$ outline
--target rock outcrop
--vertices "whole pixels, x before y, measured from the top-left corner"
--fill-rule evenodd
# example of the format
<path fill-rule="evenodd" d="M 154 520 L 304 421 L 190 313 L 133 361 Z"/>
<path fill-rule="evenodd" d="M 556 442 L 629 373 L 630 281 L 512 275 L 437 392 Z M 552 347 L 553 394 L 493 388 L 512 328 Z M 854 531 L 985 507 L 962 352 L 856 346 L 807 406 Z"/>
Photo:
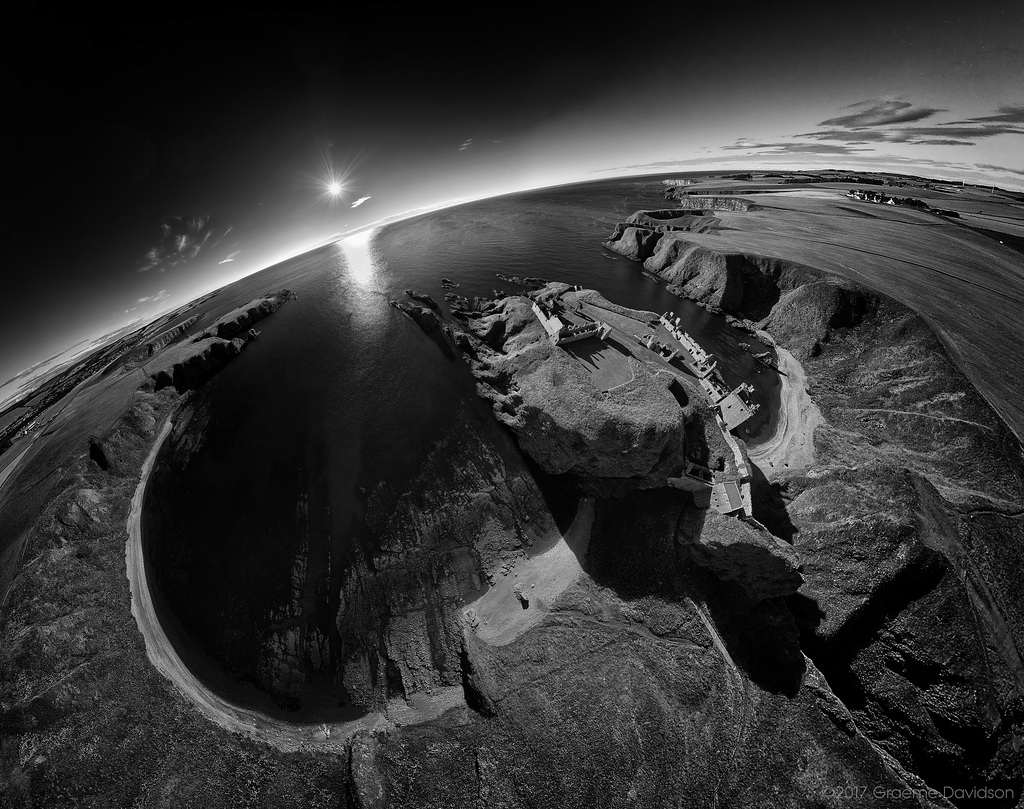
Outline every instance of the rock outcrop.
<path fill-rule="evenodd" d="M 256 299 L 245 305 L 235 309 L 220 318 L 211 326 L 195 338 L 195 342 L 211 337 L 216 337 L 222 340 L 230 340 L 242 334 L 252 327 L 255 323 L 271 314 L 294 295 L 288 290 L 283 290 Z"/>
<path fill-rule="evenodd" d="M 833 329 L 854 326 L 864 314 L 869 296 L 867 291 L 855 284 L 835 279 L 804 284 L 782 294 L 768 317 L 759 326 L 772 334 L 773 338 L 783 344 L 800 360 L 817 355 L 822 349 L 822 344 L 829 341 Z"/>
<path fill-rule="evenodd" d="M 786 260 L 722 249 L 690 233 L 714 232 L 718 222 L 700 216 L 701 228 L 669 227 L 654 229 L 659 219 L 651 217 L 652 212 L 639 211 L 617 226 L 604 247 L 643 263 L 644 268 L 666 280 L 670 291 L 726 314 L 758 320 L 768 315 L 783 292 L 793 290 L 820 277 L 814 270 Z M 653 214 L 674 213 L 658 211 Z"/>
<path fill-rule="evenodd" d="M 156 390 L 172 385 L 180 392 L 197 388 L 209 379 L 242 351 L 246 344 L 245 340 L 238 338 L 227 340 L 216 337 L 204 337 L 198 341 L 179 345 L 166 350 L 145 366 L 145 370 L 152 381 Z"/>
<path fill-rule="evenodd" d="M 424 332 L 430 334 L 438 330 L 440 326 L 440 322 L 435 313 L 429 307 L 391 300 L 389 302 L 391 306 L 403 312 L 416 322 Z"/>
<path fill-rule="evenodd" d="M 147 355 L 151 355 L 182 337 L 188 329 L 200 319 L 201 315 L 197 314 L 191 316 L 174 327 L 159 334 L 146 343 Z"/>
<path fill-rule="evenodd" d="M 242 351 L 252 338 L 247 332 L 257 322 L 275 311 L 293 295 L 287 289 L 255 300 L 226 314 L 188 343 L 173 345 L 158 353 L 144 365 L 144 370 L 156 390 L 173 385 L 179 393 L 197 388 L 213 376 Z"/>
<path fill-rule="evenodd" d="M 595 387 L 590 376 L 573 354 L 552 344 L 533 312 L 531 298 L 517 296 L 500 299 L 481 317 L 464 321 L 466 330 L 478 343 L 471 363 L 480 394 L 491 401 L 498 420 L 514 432 L 521 448 L 548 474 L 569 475 L 591 490 L 604 492 L 664 486 L 667 478 L 682 475 L 688 455 L 707 459 L 708 465 L 724 467 L 730 454 L 698 389 L 691 385 L 687 406 L 682 408 L 669 387 L 677 377 L 628 358 L 632 379 L 604 393 Z M 570 288 L 564 284 L 551 284 L 534 294 L 538 299 L 553 300 Z"/>
<path fill-rule="evenodd" d="M 633 226 L 617 226 L 615 233 L 604 246 L 609 249 L 635 261 L 643 261 L 651 256 L 660 237 L 660 233 L 646 228 Z"/>
<path fill-rule="evenodd" d="M 746 199 L 732 196 L 702 196 L 689 194 L 679 189 L 668 189 L 665 193 L 666 198 L 673 200 L 679 209 L 710 211 L 732 211 L 743 212 L 751 210 L 756 210 L 758 206 Z"/>
<path fill-rule="evenodd" d="M 405 289 L 405 294 L 410 298 L 424 304 L 431 309 L 435 311 L 439 311 L 438 303 L 428 294 L 409 289 Z"/>

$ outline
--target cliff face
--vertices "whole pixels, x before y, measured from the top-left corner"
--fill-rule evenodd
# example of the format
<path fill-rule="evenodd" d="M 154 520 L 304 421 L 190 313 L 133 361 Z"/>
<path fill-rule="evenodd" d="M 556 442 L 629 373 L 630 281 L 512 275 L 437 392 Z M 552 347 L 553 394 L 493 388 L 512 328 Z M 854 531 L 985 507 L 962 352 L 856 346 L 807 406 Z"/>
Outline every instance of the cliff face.
<path fill-rule="evenodd" d="M 1010 752 L 1024 743 L 1021 726 L 1024 632 L 1020 590 L 999 572 L 998 564 L 1017 570 L 1021 511 L 1014 503 L 1024 502 L 1024 472 L 1019 444 L 952 363 L 930 329 L 914 313 L 869 289 L 781 259 L 712 249 L 680 232 L 633 229 L 646 269 L 666 279 L 674 292 L 733 314 L 761 320 L 758 325 L 801 361 L 826 422 L 815 434 L 816 467 L 806 475 L 771 470 L 772 486 L 786 505 L 777 529 L 792 533 L 806 582 L 790 605 L 799 622 L 804 645 L 863 730 L 905 766 L 931 783 L 976 784 L 1003 777 L 1020 784 L 1024 774 Z M 710 552 L 731 533 L 719 529 L 693 546 L 694 559 L 722 576 L 743 575 L 742 568 L 719 567 Z"/>
<path fill-rule="evenodd" d="M 178 392 L 195 389 L 213 376 L 244 349 L 246 341 L 239 338 L 230 341 L 214 337 L 204 337 L 198 341 L 174 347 L 163 352 L 144 367 L 156 390 L 173 385 Z"/>
<path fill-rule="evenodd" d="M 617 225 L 605 247 L 644 264 L 644 268 L 666 280 L 672 292 L 730 314 L 756 319 L 765 317 L 785 291 L 790 291 L 818 278 L 817 273 L 811 269 L 785 260 L 743 253 L 720 250 L 695 241 L 688 236 L 688 232 L 713 232 L 718 223 L 705 220 L 701 230 L 685 227 L 656 229 L 648 211 L 634 213 L 625 224 Z M 633 219 L 638 224 L 628 224 Z"/>
<path fill-rule="evenodd" d="M 472 596 L 488 586 L 488 577 L 527 553 L 534 544 L 548 540 L 557 530 L 543 498 L 510 439 L 473 406 L 464 408 L 457 426 L 432 449 L 421 474 L 407 492 L 395 492 L 383 484 L 369 497 L 368 526 L 377 536 L 380 550 L 369 557 L 356 557 L 344 576 L 336 625 L 345 647 L 339 673 L 346 692 L 362 706 L 379 707 L 392 697 L 412 700 L 442 686 L 461 686 L 463 680 L 462 607 Z"/>
<path fill-rule="evenodd" d="M 172 346 L 156 354 L 143 368 L 156 390 L 172 385 L 180 393 L 197 388 L 213 376 L 242 351 L 252 338 L 246 332 L 257 322 L 275 311 L 293 295 L 287 289 L 255 300 L 224 315 L 190 342 Z"/>
<path fill-rule="evenodd" d="M 995 780 L 1019 784 L 1024 777 L 1017 750 L 1024 740 L 1020 707 L 1024 702 L 1024 614 L 1020 582 L 1003 571 L 1020 569 L 1024 493 L 1024 459 L 1019 443 L 949 359 L 936 337 L 920 318 L 881 295 L 862 293 L 855 326 L 822 328 L 829 322 L 849 320 L 849 289 L 830 293 L 807 289 L 809 320 L 791 319 L 790 345 L 805 355 L 804 368 L 827 423 L 815 435 L 819 463 L 808 473 L 780 477 L 806 584 L 791 604 L 808 651 L 866 734 L 929 783 L 984 784 Z M 788 310 L 785 306 L 770 316 L 780 333 Z"/>
<path fill-rule="evenodd" d="M 665 196 L 676 204 L 679 209 L 719 211 L 740 211 L 757 210 L 757 205 L 745 199 L 731 196 L 700 196 L 688 194 L 682 189 L 667 189 Z"/>
<path fill-rule="evenodd" d="M 216 337 L 223 340 L 231 340 L 251 328 L 255 323 L 271 314 L 293 296 L 287 289 L 258 298 L 226 314 L 220 318 L 202 334 L 195 339 L 200 340 L 206 337 Z"/>
<path fill-rule="evenodd" d="M 627 498 L 599 501 L 587 558 L 587 575 L 559 598 L 547 619 L 512 645 L 494 647 L 466 635 L 467 691 L 484 713 L 469 722 L 453 714 L 445 720 L 384 735 L 360 737 L 354 788 L 394 806 L 473 806 L 482 798 L 488 804 L 584 807 L 607 805 L 609 796 L 630 796 L 639 807 L 661 805 L 763 807 L 765 792 L 794 806 L 814 805 L 833 782 L 870 783 L 898 794 L 908 781 L 873 749 L 818 671 L 799 654 L 794 626 L 776 600 L 753 607 L 738 586 L 706 576 L 698 566 L 676 563 L 678 526 L 689 510 L 685 494 L 651 490 Z M 895 798 L 893 806 L 920 806 L 915 800 Z"/>

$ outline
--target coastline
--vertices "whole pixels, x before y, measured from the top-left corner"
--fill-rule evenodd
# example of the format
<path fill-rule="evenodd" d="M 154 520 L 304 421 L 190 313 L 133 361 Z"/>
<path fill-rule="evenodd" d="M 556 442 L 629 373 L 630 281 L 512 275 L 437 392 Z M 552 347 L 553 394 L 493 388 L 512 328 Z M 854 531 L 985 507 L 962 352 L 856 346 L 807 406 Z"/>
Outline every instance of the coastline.
<path fill-rule="evenodd" d="M 168 418 L 157 436 L 141 470 L 140 479 L 132 499 L 128 520 L 125 554 L 126 572 L 131 592 L 131 612 L 144 639 L 147 656 L 154 667 L 209 720 L 231 732 L 246 735 L 286 752 L 313 750 L 340 754 L 345 752 L 348 740 L 357 732 L 381 729 L 397 724 L 414 724 L 435 718 L 448 709 L 464 704 L 463 688 L 459 687 L 442 688 L 412 707 L 400 699 L 393 700 L 385 711 L 372 712 L 356 720 L 345 722 L 305 724 L 285 722 L 236 705 L 214 693 L 195 677 L 177 653 L 159 621 L 148 585 L 142 546 L 142 507 L 146 486 L 160 449 L 173 428 L 172 418 Z"/>
<path fill-rule="evenodd" d="M 805 372 L 799 361 L 789 351 L 775 344 L 781 383 L 775 429 L 770 437 L 763 441 L 748 446 L 748 454 L 770 481 L 779 478 L 783 472 L 792 472 L 809 468 L 814 464 L 814 435 L 816 428 L 826 422 L 807 390 Z"/>

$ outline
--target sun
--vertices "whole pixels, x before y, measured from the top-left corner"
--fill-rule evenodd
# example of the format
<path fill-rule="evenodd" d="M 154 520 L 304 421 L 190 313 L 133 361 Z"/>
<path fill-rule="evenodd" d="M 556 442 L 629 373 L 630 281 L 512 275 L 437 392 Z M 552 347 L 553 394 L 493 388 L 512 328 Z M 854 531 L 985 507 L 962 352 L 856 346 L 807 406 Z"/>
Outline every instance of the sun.
<path fill-rule="evenodd" d="M 341 183 L 337 181 L 330 181 L 327 185 L 327 193 L 332 197 L 337 198 L 342 193 L 343 187 Z"/>

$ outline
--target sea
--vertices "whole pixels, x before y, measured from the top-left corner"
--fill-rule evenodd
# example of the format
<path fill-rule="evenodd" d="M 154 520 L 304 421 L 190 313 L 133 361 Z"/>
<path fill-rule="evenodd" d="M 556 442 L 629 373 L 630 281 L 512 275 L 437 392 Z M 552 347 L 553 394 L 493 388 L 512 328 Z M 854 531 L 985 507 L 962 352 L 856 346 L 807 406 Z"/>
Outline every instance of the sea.
<path fill-rule="evenodd" d="M 667 207 L 658 179 L 617 179 L 502 196 L 416 216 L 294 258 L 238 281 L 201 306 L 207 313 L 197 330 L 218 314 L 266 292 L 287 288 L 298 296 L 257 325 L 261 336 L 196 394 L 209 418 L 202 447 L 183 468 L 164 468 L 147 488 L 143 526 L 144 546 L 162 618 L 181 655 L 210 686 L 245 704 L 275 713 L 281 709 L 253 686 L 253 631 L 279 623 L 293 587 L 297 553 L 305 543 L 307 565 L 322 586 L 306 589 L 303 618 L 329 628 L 338 603 L 331 592 L 353 551 L 374 551 L 362 520 L 367 497 L 382 480 L 399 489 L 411 479 L 438 437 L 451 428 L 459 404 L 476 396 L 467 364 L 426 335 L 409 317 L 388 304 L 409 289 L 427 293 L 444 306 L 443 277 L 459 284 L 456 292 L 469 298 L 524 291 L 496 275 L 538 277 L 597 289 L 606 299 L 632 308 L 681 315 L 687 331 L 717 358 L 726 383 L 751 382 L 766 414 L 777 399 L 777 376 L 760 372 L 752 354 L 765 348 L 718 316 L 673 295 L 640 265 L 601 247 L 615 225 L 637 210 Z M 328 687 L 322 699 L 303 706 L 302 715 L 330 718 L 334 713 Z"/>

